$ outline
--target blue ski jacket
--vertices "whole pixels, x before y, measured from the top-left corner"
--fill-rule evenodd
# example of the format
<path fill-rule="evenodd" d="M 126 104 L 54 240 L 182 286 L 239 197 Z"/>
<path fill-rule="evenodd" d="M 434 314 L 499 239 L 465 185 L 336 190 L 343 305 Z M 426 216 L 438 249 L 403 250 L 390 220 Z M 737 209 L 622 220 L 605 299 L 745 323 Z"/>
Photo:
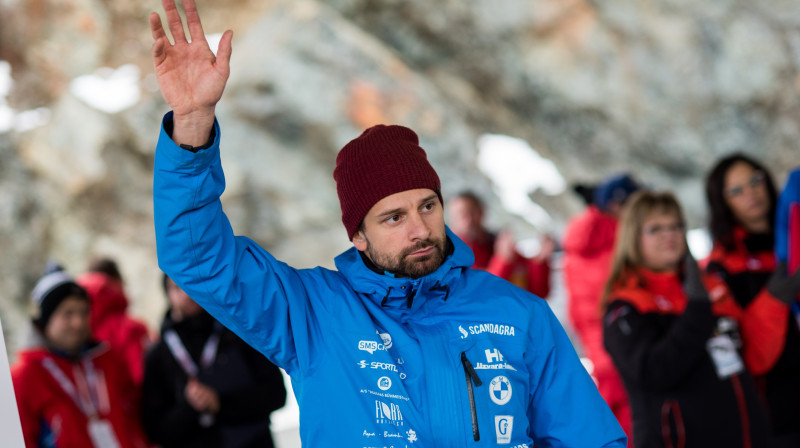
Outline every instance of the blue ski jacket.
<path fill-rule="evenodd" d="M 164 120 L 155 158 L 154 205 L 159 267 L 207 311 L 289 374 L 300 409 L 300 432 L 303 446 L 316 448 L 487 447 L 626 447 L 626 437 L 582 365 L 562 328 L 545 301 L 490 274 L 469 268 L 474 261 L 470 249 L 447 229 L 454 249 L 439 269 L 421 279 L 396 278 L 371 271 L 354 247 L 335 258 L 336 269 L 295 269 L 278 260 L 247 237 L 235 235 L 219 201 L 225 185 L 219 154 L 220 128 L 216 122 L 213 145 L 195 153 L 176 146 L 163 126 L 171 129 L 171 112 Z"/>

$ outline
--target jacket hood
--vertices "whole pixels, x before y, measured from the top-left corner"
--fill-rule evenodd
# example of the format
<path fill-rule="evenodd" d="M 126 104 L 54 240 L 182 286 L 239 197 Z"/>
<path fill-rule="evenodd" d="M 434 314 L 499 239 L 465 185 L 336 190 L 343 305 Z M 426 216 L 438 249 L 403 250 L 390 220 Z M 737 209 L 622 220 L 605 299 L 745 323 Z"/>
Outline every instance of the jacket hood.
<path fill-rule="evenodd" d="M 89 272 L 78 277 L 77 283 L 87 291 L 91 302 L 91 318 L 92 326 L 94 327 L 107 317 L 113 314 L 126 312 L 129 302 L 124 292 L 122 283 L 102 273 L 96 272 Z"/>
<path fill-rule="evenodd" d="M 437 270 L 425 276 L 415 279 L 404 277 L 393 277 L 375 272 L 365 264 L 358 250 L 354 246 L 335 258 L 335 265 L 356 292 L 367 295 L 387 306 L 399 306 L 404 303 L 410 307 L 409 293 L 424 289 L 430 292 L 440 292 L 446 300 L 450 286 L 459 278 L 462 271 L 471 267 L 474 262 L 474 257 L 470 248 L 460 239 L 446 227 L 446 235 L 453 245 L 453 252 L 448 256 Z"/>

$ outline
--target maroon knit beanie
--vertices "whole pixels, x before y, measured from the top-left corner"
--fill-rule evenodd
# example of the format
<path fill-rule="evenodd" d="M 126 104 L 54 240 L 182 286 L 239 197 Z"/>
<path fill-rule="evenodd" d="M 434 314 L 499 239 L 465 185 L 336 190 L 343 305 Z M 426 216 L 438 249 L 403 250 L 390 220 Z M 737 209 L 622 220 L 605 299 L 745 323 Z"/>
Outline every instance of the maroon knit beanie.
<path fill-rule="evenodd" d="M 345 145 L 337 155 L 336 165 L 333 175 L 336 182 L 342 213 L 342 220 L 351 241 L 365 216 L 374 205 L 382 199 L 393 194 L 414 189 L 426 188 L 436 192 L 442 201 L 439 177 L 428 161 L 425 152 L 419 145 L 418 137 L 412 129 L 397 125 L 375 125 Z"/>

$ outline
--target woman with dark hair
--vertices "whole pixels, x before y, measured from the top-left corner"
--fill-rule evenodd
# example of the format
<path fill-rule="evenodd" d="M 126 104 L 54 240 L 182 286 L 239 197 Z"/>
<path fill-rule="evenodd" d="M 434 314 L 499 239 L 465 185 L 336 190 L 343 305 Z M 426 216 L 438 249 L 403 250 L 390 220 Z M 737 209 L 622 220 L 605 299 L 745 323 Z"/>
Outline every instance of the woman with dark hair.
<path fill-rule="evenodd" d="M 746 320 L 742 330 L 748 349 L 747 365 L 758 378 L 759 390 L 768 405 L 775 447 L 800 447 L 800 423 L 796 420 L 800 414 L 800 331 L 789 305 L 796 300 L 798 293 L 798 274 L 787 278 L 785 267 L 781 270 L 776 264 L 774 250 L 774 228 L 777 192 L 772 178 L 764 166 L 751 158 L 741 154 L 734 154 L 719 161 L 707 176 L 706 192 L 711 214 L 709 226 L 714 245 L 708 260 L 707 271 L 716 275 L 726 283 L 744 314 L 755 318 Z"/>
<path fill-rule="evenodd" d="M 726 287 L 714 276 L 703 276 L 687 249 L 680 205 L 672 194 L 644 191 L 634 195 L 623 209 L 614 250 L 611 272 L 604 297 L 604 343 L 625 384 L 633 411 L 633 443 L 636 448 L 697 447 L 755 448 L 768 446 L 768 423 L 753 380 L 745 368 L 740 353 L 739 320 L 741 316 Z"/>

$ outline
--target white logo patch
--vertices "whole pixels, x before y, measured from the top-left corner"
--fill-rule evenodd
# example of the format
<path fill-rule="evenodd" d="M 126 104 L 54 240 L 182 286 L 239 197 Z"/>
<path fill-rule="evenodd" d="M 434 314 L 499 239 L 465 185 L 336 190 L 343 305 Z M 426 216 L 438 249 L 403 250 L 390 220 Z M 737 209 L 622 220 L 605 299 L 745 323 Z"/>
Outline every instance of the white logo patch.
<path fill-rule="evenodd" d="M 378 333 L 383 343 L 383 346 L 386 351 L 392 347 L 392 341 L 391 336 L 387 333 Z"/>
<path fill-rule="evenodd" d="M 375 341 L 364 340 L 360 340 L 358 346 L 359 350 L 366 351 L 373 355 L 376 350 L 385 350 L 384 344 L 380 344 Z"/>
<path fill-rule="evenodd" d="M 495 424 L 497 443 L 500 444 L 510 444 L 511 440 L 511 436 L 513 428 L 513 421 L 514 417 L 507 415 L 496 415 L 495 418 Z"/>
<path fill-rule="evenodd" d="M 517 371 L 511 365 L 505 362 L 503 356 L 498 349 L 494 348 L 495 349 L 486 349 L 485 352 L 487 363 L 485 364 L 479 361 L 476 365 L 474 369 L 503 369 Z"/>
<path fill-rule="evenodd" d="M 510 401 L 512 394 L 512 389 L 510 381 L 504 376 L 497 376 L 491 380 L 489 389 L 490 397 L 493 402 L 498 405 L 504 405 Z"/>
<path fill-rule="evenodd" d="M 395 426 L 403 426 L 404 422 L 403 417 L 398 405 L 391 403 L 385 403 L 376 399 L 375 403 L 376 413 L 376 419 L 377 423 L 382 423 L 391 424 Z"/>
<path fill-rule="evenodd" d="M 461 339 L 466 339 L 469 335 L 465 329 L 461 326 L 460 327 L 460 324 L 458 328 L 461 334 Z"/>
<path fill-rule="evenodd" d="M 415 431 L 410 429 L 411 430 L 406 431 L 407 439 L 409 442 L 413 444 L 414 442 L 418 440 L 416 435 Z"/>
<path fill-rule="evenodd" d="M 390 389 L 392 384 L 391 379 L 385 376 L 382 377 L 378 379 L 378 387 L 382 390 L 386 390 Z"/>
<path fill-rule="evenodd" d="M 486 323 L 484 324 L 468 326 L 470 334 L 480 334 L 485 332 L 500 335 L 511 336 L 515 336 L 515 327 L 510 325 L 504 325 L 492 323 Z"/>

